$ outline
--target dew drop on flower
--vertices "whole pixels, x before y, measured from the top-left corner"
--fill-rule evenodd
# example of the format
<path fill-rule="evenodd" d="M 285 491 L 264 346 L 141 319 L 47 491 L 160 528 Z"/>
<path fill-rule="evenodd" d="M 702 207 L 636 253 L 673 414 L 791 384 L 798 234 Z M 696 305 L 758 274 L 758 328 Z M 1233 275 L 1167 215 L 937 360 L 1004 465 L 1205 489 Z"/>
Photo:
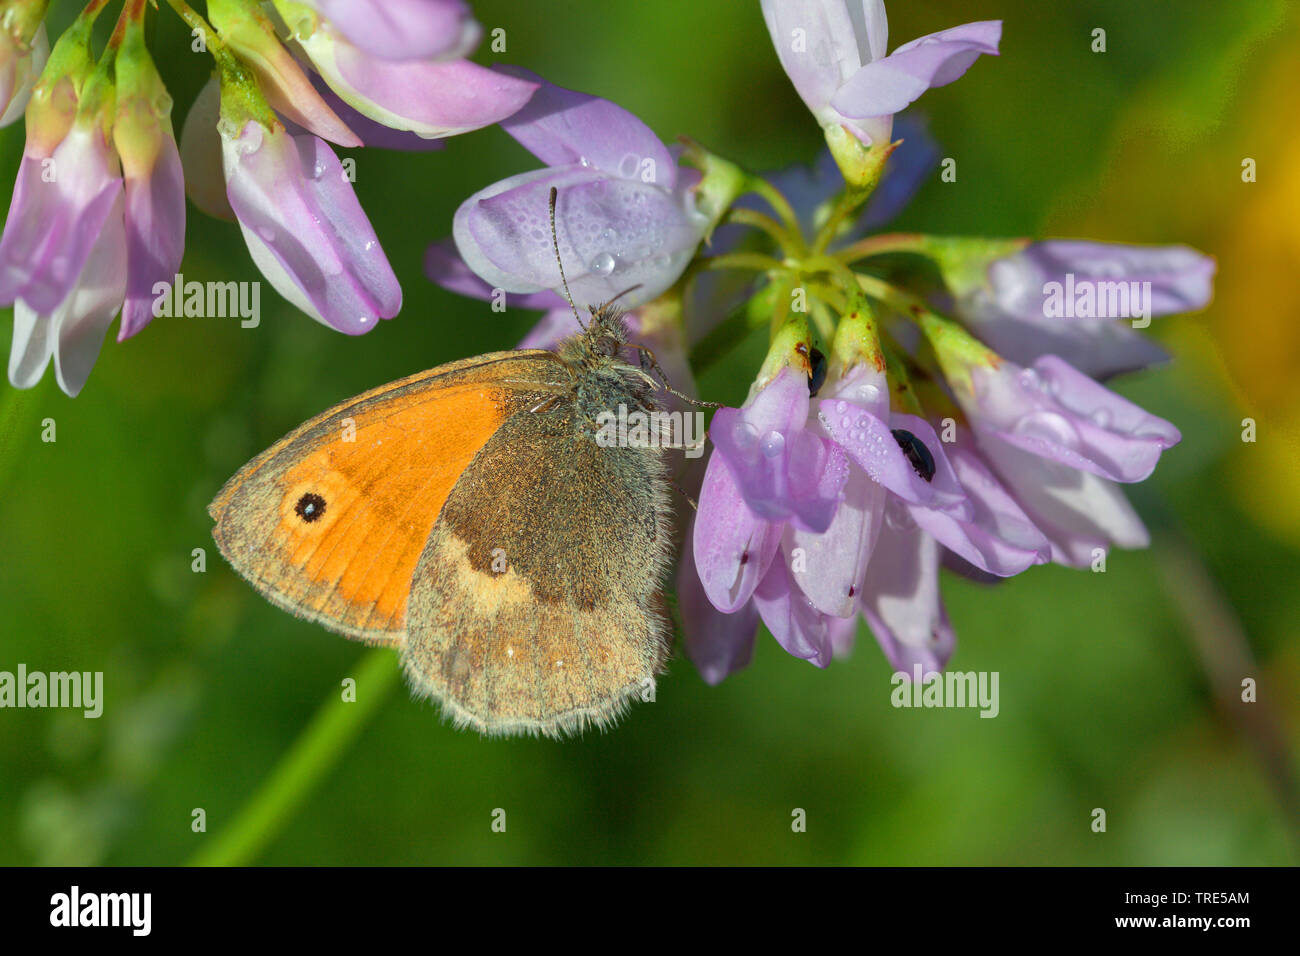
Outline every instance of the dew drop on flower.
<path fill-rule="evenodd" d="M 1038 372 L 1032 368 L 1026 368 L 1019 373 L 1018 380 L 1022 387 L 1026 389 L 1037 389 L 1041 387 L 1041 381 Z"/>
<path fill-rule="evenodd" d="M 1013 428 L 1014 434 L 1037 439 L 1071 448 L 1078 444 L 1078 436 L 1072 424 L 1062 415 L 1049 411 L 1037 411 L 1026 415 L 1016 422 Z"/>
<path fill-rule="evenodd" d="M 1104 408 L 1097 408 L 1089 416 L 1092 422 L 1099 427 L 1104 428 L 1110 427 L 1111 419 L 1111 415 L 1108 409 Z"/>
<path fill-rule="evenodd" d="M 616 263 L 614 258 L 611 254 L 604 252 L 596 255 L 592 260 L 589 266 L 590 270 L 600 275 L 609 275 L 614 271 Z"/>
<path fill-rule="evenodd" d="M 785 437 L 779 431 L 772 431 L 762 438 L 761 449 L 763 455 L 768 458 L 774 458 L 780 455 L 783 451 L 785 447 Z"/>

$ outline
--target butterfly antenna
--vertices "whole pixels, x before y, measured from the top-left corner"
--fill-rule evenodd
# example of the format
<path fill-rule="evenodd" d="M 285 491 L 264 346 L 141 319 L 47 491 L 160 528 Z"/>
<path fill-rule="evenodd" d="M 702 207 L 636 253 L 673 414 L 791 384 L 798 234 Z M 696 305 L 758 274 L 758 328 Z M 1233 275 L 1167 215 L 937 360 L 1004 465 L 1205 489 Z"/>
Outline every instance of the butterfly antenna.
<path fill-rule="evenodd" d="M 554 255 L 558 266 L 566 299 L 570 305 L 579 327 L 585 331 L 585 326 L 582 321 L 568 287 L 559 250 L 556 222 L 556 208 L 558 193 L 557 187 L 551 187 L 549 194 L 549 216 Z"/>

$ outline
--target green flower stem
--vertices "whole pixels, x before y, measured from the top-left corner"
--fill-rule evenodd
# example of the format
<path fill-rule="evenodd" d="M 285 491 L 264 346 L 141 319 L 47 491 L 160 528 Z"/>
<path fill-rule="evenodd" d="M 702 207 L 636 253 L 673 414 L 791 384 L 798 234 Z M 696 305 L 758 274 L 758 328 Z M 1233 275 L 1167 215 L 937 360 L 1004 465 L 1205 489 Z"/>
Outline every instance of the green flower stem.
<path fill-rule="evenodd" d="M 792 236 L 776 219 L 766 214 L 752 210 L 740 208 L 732 208 L 723 221 L 754 227 L 766 233 L 778 244 L 785 256 L 796 258 L 804 252 L 804 245 L 801 237 L 796 234 Z"/>
<path fill-rule="evenodd" d="M 835 258 L 844 263 L 851 263 L 873 255 L 902 252 L 924 252 L 927 247 L 927 237 L 923 234 L 895 233 L 870 236 L 837 250 L 832 253 Z"/>
<path fill-rule="evenodd" d="M 810 251 L 816 256 L 825 252 L 836 237 L 846 218 L 860 207 L 870 195 L 870 190 L 848 188 L 837 199 L 826 222 L 817 233 Z"/>
<path fill-rule="evenodd" d="M 400 671 L 392 651 L 386 648 L 373 648 L 364 655 L 356 672 L 356 700 L 346 703 L 337 688 L 321 706 L 309 724 L 230 825 L 205 844 L 188 862 L 194 866 L 241 866 L 253 860 L 279 832 L 323 777 L 339 760 L 370 717 L 398 683 Z"/>
<path fill-rule="evenodd" d="M 841 285 L 847 296 L 856 297 L 860 295 L 859 288 L 859 281 L 857 275 L 840 260 L 828 255 L 813 255 L 801 264 L 806 270 L 825 272 L 833 276 Z"/>
<path fill-rule="evenodd" d="M 184 0 L 167 0 L 167 2 L 192 30 L 199 31 L 203 36 L 205 45 L 216 57 L 218 49 L 224 52 L 225 46 L 220 37 L 207 21 Z"/>
<path fill-rule="evenodd" d="M 718 256 L 710 257 L 701 261 L 700 268 L 706 270 L 735 269 L 765 272 L 783 269 L 783 264 L 771 256 L 760 253 L 731 253 Z"/>
<path fill-rule="evenodd" d="M 762 197 L 771 205 L 790 236 L 797 237 L 802 246 L 802 229 L 796 212 L 783 194 L 763 178 L 756 176 L 752 176 L 747 184 L 748 190 Z"/>

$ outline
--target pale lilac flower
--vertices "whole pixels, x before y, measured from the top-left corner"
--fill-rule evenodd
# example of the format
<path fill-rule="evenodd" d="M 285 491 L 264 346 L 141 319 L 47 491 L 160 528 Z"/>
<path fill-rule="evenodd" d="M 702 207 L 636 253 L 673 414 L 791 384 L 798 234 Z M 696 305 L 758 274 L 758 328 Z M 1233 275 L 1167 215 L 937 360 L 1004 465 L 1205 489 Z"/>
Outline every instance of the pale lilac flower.
<path fill-rule="evenodd" d="M 907 671 L 920 662 L 926 671 L 941 668 L 956 642 L 939 598 L 938 571 L 946 547 L 984 574 L 1007 577 L 1049 559 L 1052 545 L 972 449 L 945 446 L 927 420 L 891 410 L 885 372 L 860 363 L 826 384 L 817 398 L 807 399 L 807 383 L 787 367 L 743 409 L 719 411 L 710 430 L 716 452 L 709 460 L 689 548 L 698 583 L 680 577 L 679 586 L 699 589 L 715 614 L 734 615 L 752 606 L 786 651 L 822 667 L 851 640 L 853 617 L 862 612 L 895 669 Z M 803 475 L 803 487 L 835 493 L 828 525 L 798 520 L 799 494 L 779 491 L 799 486 L 772 478 L 783 470 L 736 454 L 727 434 L 741 423 L 750 424 L 762 450 L 763 427 L 784 438 L 766 446 L 784 448 L 804 424 L 802 442 L 829 441 L 829 451 L 810 451 L 798 457 L 822 469 L 816 476 Z M 721 680 L 728 666 L 740 666 L 748 655 L 722 641 L 752 641 L 741 622 L 716 622 L 708 613 L 687 625 L 687 651 L 710 680 Z M 840 473 L 837 453 L 851 463 L 845 475 Z"/>
<path fill-rule="evenodd" d="M 1152 316 L 1191 312 L 1206 307 L 1211 297 L 1215 260 L 1184 246 L 1146 246 L 1072 240 L 1051 240 L 1032 243 L 1016 253 L 991 260 L 985 273 L 971 282 L 954 281 L 957 312 L 964 322 L 999 354 L 1024 365 L 1045 354 L 1057 354 L 1088 375 L 1104 377 L 1161 363 L 1169 358 L 1161 347 L 1135 330 L 1133 313 L 1140 296 Z M 1086 289 L 1106 303 L 1114 283 L 1126 283 L 1121 301 L 1128 304 L 1130 316 L 1078 316 L 1072 307 L 1065 315 L 1048 315 L 1049 288 L 1054 282 L 1061 290 Z"/>
<path fill-rule="evenodd" d="M 334 93 L 356 111 L 384 127 L 409 132 L 425 139 L 443 138 L 478 129 L 511 117 L 530 99 L 539 84 L 531 79 L 477 65 L 465 58 L 477 43 L 481 32 L 461 4 L 429 3 L 418 4 L 405 0 L 367 17 L 365 9 L 379 5 L 365 2 L 345 12 L 343 4 L 318 4 L 327 18 L 297 28 L 295 41 Z M 380 49 L 410 19 L 417 19 L 420 6 L 437 15 L 409 37 L 411 45 Z M 434 47 L 437 52 L 421 59 L 395 55 L 419 46 Z"/>
<path fill-rule="evenodd" d="M 971 371 L 971 392 L 959 391 L 978 439 L 985 450 L 1009 446 L 1115 482 L 1140 482 L 1151 474 L 1162 452 L 1180 441 L 1179 429 L 1104 387 L 1056 356 L 1044 356 L 1025 369 L 1005 360 L 994 367 L 974 367 Z"/>
<path fill-rule="evenodd" d="M 561 287 L 547 214 L 550 188 L 558 189 L 556 220 L 561 255 L 573 295 L 580 305 L 602 303 L 638 285 L 622 302 L 630 308 L 657 297 L 677 279 L 709 227 L 709 218 L 695 208 L 690 171 L 679 170 L 672 154 L 638 118 L 606 100 L 545 84 L 524 108 L 500 125 L 548 167 L 508 178 L 475 194 L 463 203 L 455 215 L 453 233 L 459 252 L 471 269 L 491 285 L 512 292 L 531 293 Z"/>
<path fill-rule="evenodd" d="M 0 127 L 8 126 L 23 115 L 35 84 L 49 56 L 50 50 L 45 24 L 41 22 L 30 40 L 5 28 L 9 25 L 0 23 Z"/>
<path fill-rule="evenodd" d="M 379 58 L 400 61 L 461 58 L 469 55 L 478 44 L 483 32 L 463 0 L 303 0 L 304 4 L 314 9 L 360 50 Z M 275 5 L 283 15 L 288 15 L 295 4 L 279 2 Z"/>
<path fill-rule="evenodd" d="M 123 189 L 118 159 L 99 126 L 89 119 L 79 119 L 50 155 L 44 156 L 30 137 L 22 159 L 0 246 L 0 304 L 9 304 L 21 299 L 38 314 L 51 314 L 76 286 L 94 243 L 108 221 Z"/>
<path fill-rule="evenodd" d="M 954 650 L 956 639 L 942 602 L 939 583 L 940 547 L 938 541 L 912 522 L 907 512 L 896 502 L 891 502 L 866 578 L 859 606 L 878 643 L 895 671 L 912 676 L 914 666 L 920 665 L 923 674 L 942 670 Z"/>
<path fill-rule="evenodd" d="M 762 9 L 775 49 L 796 90 L 822 126 L 845 127 L 865 146 L 886 145 L 890 140 L 893 116 L 930 88 L 946 85 L 959 78 L 981 54 L 997 54 L 1001 31 L 1000 20 L 969 23 L 910 41 L 887 55 L 888 24 L 883 0 L 763 0 Z"/>
<path fill-rule="evenodd" d="M 989 462 L 1026 516 L 1051 542 L 1053 561 L 1072 566 L 1086 566 L 1112 543 L 1131 549 L 1149 544 L 1147 532 L 1115 483 L 1142 481 L 1151 474 L 1162 452 L 1182 438 L 1174 426 L 1110 391 L 1056 356 L 1045 356 L 1026 369 L 1005 361 L 990 367 L 976 365 L 970 369 L 970 387 L 955 390 L 967 413 L 983 460 Z"/>
<path fill-rule="evenodd" d="M 337 157 L 323 140 L 308 133 L 293 134 L 278 124 L 271 129 L 250 118 L 237 133 L 224 121 L 220 128 L 228 197 L 256 266 L 289 302 L 324 324 L 348 334 L 361 334 L 375 327 L 379 318 L 391 318 L 401 307 L 401 289 L 374 232 Z"/>
<path fill-rule="evenodd" d="M 109 324 L 122 304 L 126 286 L 126 240 L 123 214 L 124 190 L 118 160 L 99 123 L 87 115 L 79 118 L 48 159 L 25 150 L 0 247 L 0 303 L 14 305 L 14 332 L 8 369 L 10 382 L 21 389 L 36 385 L 52 358 L 59 387 L 72 397 L 81 390 L 97 357 Z"/>
<path fill-rule="evenodd" d="M 142 330 L 152 319 L 157 286 L 171 284 L 179 270 L 184 250 L 185 222 L 185 187 L 180 156 L 170 121 L 171 98 L 144 48 L 142 30 L 131 29 L 116 63 L 117 91 L 113 138 L 124 174 L 127 281 L 118 338 L 120 342 Z"/>

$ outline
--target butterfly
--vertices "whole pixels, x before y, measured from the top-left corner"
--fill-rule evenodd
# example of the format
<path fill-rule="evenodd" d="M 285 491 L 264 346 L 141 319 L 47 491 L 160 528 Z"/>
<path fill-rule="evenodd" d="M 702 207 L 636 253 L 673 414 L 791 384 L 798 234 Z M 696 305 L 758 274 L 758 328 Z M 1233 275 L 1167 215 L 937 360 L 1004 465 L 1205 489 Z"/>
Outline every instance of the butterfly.
<path fill-rule="evenodd" d="M 598 419 L 612 410 L 655 412 L 658 383 L 641 363 L 627 361 L 629 330 L 613 302 L 591 308 L 587 326 L 553 350 L 500 351 L 457 361 L 373 389 L 315 416 L 252 460 L 227 482 L 210 506 L 216 542 L 232 567 L 275 605 L 351 638 L 396 649 L 414 694 L 435 699 L 454 723 L 491 735 L 530 733 L 557 736 L 611 723 L 634 698 L 651 700 L 670 651 L 670 625 L 659 591 L 673 554 L 671 489 L 663 443 L 600 443 Z"/>

